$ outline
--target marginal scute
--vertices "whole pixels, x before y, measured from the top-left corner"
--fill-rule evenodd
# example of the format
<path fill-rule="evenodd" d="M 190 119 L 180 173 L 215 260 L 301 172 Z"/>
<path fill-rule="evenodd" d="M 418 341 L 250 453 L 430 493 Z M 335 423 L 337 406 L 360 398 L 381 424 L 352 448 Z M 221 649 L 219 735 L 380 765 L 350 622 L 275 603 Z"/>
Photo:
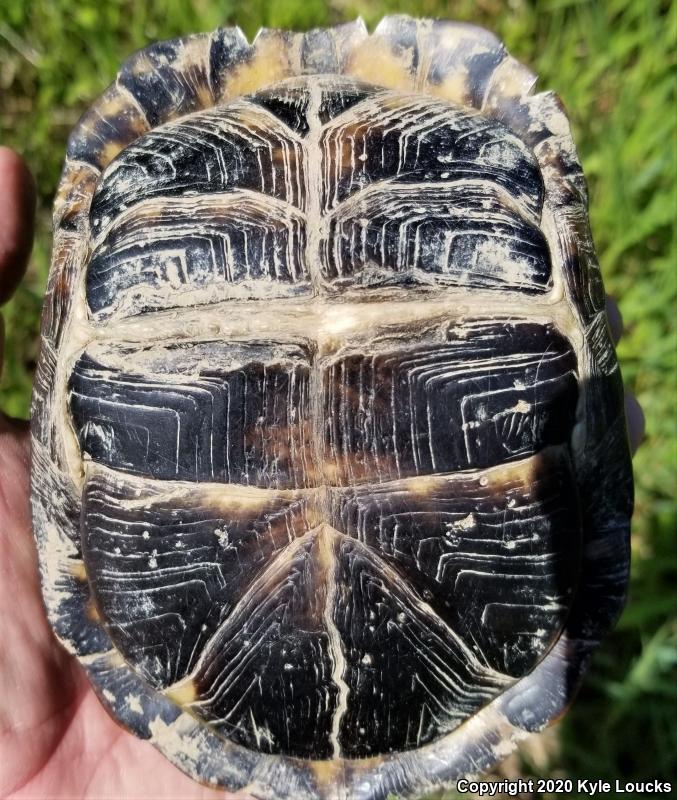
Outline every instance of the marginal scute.
<path fill-rule="evenodd" d="M 377 67 L 379 75 L 378 84 L 387 88 L 408 91 L 415 91 L 415 81 L 412 72 L 412 64 L 413 52 L 400 59 L 394 54 L 388 44 L 376 36 L 360 43 L 350 54 L 346 64 L 346 73 L 368 83 Z"/>
<path fill-rule="evenodd" d="M 472 25 L 463 26 L 458 23 L 440 21 L 433 24 L 429 37 L 421 46 L 424 52 L 429 53 L 428 60 L 429 66 L 426 77 L 435 94 L 451 101 L 478 108 L 482 108 L 491 79 L 495 71 L 506 57 L 505 47 L 491 34 Z M 465 86 L 460 82 L 465 77 Z"/>
<path fill-rule="evenodd" d="M 33 512 L 46 605 L 56 634 L 84 663 L 102 700 L 116 718 L 194 778 L 269 800 L 384 800 L 391 794 L 422 794 L 491 765 L 525 735 L 559 716 L 576 689 L 589 656 L 622 607 L 627 577 L 632 490 L 620 375 L 603 314 L 603 286 L 588 227 L 586 187 L 565 111 L 554 93 L 531 94 L 536 76 L 509 56 L 496 37 L 472 25 L 387 17 L 370 36 L 361 21 L 304 34 L 266 29 L 250 44 L 236 27 L 159 43 L 133 56 L 73 132 L 55 206 L 55 237 L 33 407 Z"/>
<path fill-rule="evenodd" d="M 85 236 L 88 223 L 88 215 L 91 199 L 101 172 L 90 164 L 75 162 L 65 168 L 54 202 L 54 225 L 55 231 L 73 232 L 77 231 L 80 237 Z"/>
<path fill-rule="evenodd" d="M 102 95 L 98 106 L 85 113 L 68 141 L 67 157 L 73 161 L 86 163 L 98 170 L 103 170 L 108 163 L 123 150 L 127 144 L 150 130 L 151 125 L 143 112 L 130 94 L 114 84 Z"/>
<path fill-rule="evenodd" d="M 337 71 L 338 59 L 335 42 L 330 29 L 317 29 L 304 35 L 301 47 L 301 73 L 306 74 L 323 74 Z"/>
<path fill-rule="evenodd" d="M 243 65 L 230 76 L 231 90 L 235 89 L 238 95 L 248 95 L 263 87 L 274 84 L 293 76 L 300 67 L 299 58 L 302 34 L 284 30 L 261 28 L 257 34 Z"/>
<path fill-rule="evenodd" d="M 498 39 L 487 31 L 472 25 L 440 20 L 422 24 L 405 17 L 392 16 L 385 19 L 376 27 L 375 36 L 383 39 L 395 55 L 408 59 L 416 88 L 427 87 L 432 94 L 461 105 L 481 108 L 488 84 L 494 71 L 505 57 L 505 49 Z"/>
<path fill-rule="evenodd" d="M 206 34 L 197 34 L 155 44 L 140 51 L 126 62 L 118 75 L 118 85 L 125 88 L 133 97 L 143 112 L 150 128 L 197 110 L 212 107 L 216 101 L 209 82 L 210 58 L 210 36 Z"/>
<path fill-rule="evenodd" d="M 506 54 L 505 58 L 498 64 L 486 86 L 484 96 L 482 100 L 481 109 L 496 118 L 500 118 L 499 111 L 509 114 L 512 107 L 515 114 L 519 114 L 521 105 L 529 100 L 529 94 L 535 85 L 537 78 L 528 68 L 512 57 Z M 514 125 L 508 125 L 512 129 L 518 129 L 522 135 L 526 139 L 527 130 L 524 126 L 523 118 Z"/>
<path fill-rule="evenodd" d="M 236 28 L 219 28 L 212 34 L 209 52 L 209 83 L 216 105 L 225 102 L 229 96 L 228 77 L 244 59 L 250 48 L 248 41 L 240 29 Z"/>
<path fill-rule="evenodd" d="M 630 564 L 629 520 L 632 513 L 632 465 L 627 443 L 628 438 L 625 420 L 622 414 L 622 398 L 619 371 L 613 376 L 617 405 L 605 431 L 598 433 L 596 449 L 581 471 L 579 482 L 587 528 L 590 532 L 586 547 L 580 591 L 576 598 L 575 614 L 571 626 L 573 636 L 594 641 L 600 631 L 612 626 L 624 602 Z M 604 474 L 595 476 L 599 463 L 605 463 Z M 611 387 L 605 386 L 606 391 L 610 393 Z"/>

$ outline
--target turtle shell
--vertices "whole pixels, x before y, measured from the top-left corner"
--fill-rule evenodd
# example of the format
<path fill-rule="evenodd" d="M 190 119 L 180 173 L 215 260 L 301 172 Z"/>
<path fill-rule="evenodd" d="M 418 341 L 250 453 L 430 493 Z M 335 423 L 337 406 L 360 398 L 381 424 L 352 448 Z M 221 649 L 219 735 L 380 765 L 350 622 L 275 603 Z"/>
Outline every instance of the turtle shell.
<path fill-rule="evenodd" d="M 416 795 L 487 767 L 561 713 L 571 699 L 589 655 L 620 613 L 627 579 L 632 488 L 619 370 L 606 325 L 603 288 L 588 228 L 585 185 L 563 108 L 553 93 L 530 94 L 535 78 L 490 34 L 473 26 L 389 16 L 369 36 L 361 22 L 301 34 L 264 30 L 250 46 L 237 28 L 156 44 L 132 57 L 72 133 L 55 208 L 55 236 L 33 410 L 33 512 L 47 612 L 60 641 L 80 658 L 102 700 L 119 721 L 196 779 L 263 798 L 380 798 Z"/>

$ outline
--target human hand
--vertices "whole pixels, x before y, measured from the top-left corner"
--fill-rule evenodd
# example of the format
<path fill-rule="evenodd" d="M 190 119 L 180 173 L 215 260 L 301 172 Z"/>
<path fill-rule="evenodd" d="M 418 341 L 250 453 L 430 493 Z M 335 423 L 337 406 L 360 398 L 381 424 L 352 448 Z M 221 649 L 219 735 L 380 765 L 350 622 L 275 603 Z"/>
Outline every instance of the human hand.
<path fill-rule="evenodd" d="M 58 644 L 47 622 L 40 593 L 36 554 L 32 536 L 29 511 L 29 436 L 27 423 L 9 419 L 0 412 L 0 681 L 0 796 L 7 798 L 48 798 L 65 797 L 112 798 L 227 798 L 236 796 L 203 787 L 185 776 L 148 743 L 138 739 L 114 722 L 96 697 L 79 663 Z M 31 176 L 20 158 L 6 148 L 0 148 L 0 303 L 8 299 L 21 279 L 31 249 L 35 195 Z M 643 436 L 643 417 L 635 398 L 626 399 L 631 445 L 635 450 Z M 623 327 L 617 307 L 612 302 L 608 308 L 610 326 L 616 342 Z"/>

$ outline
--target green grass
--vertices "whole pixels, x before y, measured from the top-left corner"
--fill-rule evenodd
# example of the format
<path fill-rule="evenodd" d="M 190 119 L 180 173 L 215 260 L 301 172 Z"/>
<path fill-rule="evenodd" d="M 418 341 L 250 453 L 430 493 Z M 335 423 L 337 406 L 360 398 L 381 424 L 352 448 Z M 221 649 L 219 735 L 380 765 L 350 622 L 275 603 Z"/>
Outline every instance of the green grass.
<path fill-rule="evenodd" d="M 4 309 L 8 329 L 1 403 L 15 415 L 27 414 L 32 370 L 36 361 L 38 316 L 47 273 L 50 242 L 50 204 L 60 170 L 67 133 L 85 107 L 109 83 L 123 58 L 150 41 L 237 22 L 250 37 L 260 25 L 302 28 L 336 22 L 361 14 L 371 27 L 384 13 L 403 11 L 416 15 L 453 17 L 486 25 L 504 39 L 510 51 L 540 74 L 540 87 L 557 89 L 568 108 L 590 189 L 592 226 L 608 292 L 617 297 L 628 329 L 619 350 L 626 385 L 639 397 L 647 416 L 647 441 L 635 459 L 637 493 L 630 600 L 619 627 L 598 652 L 577 703 L 558 728 L 557 744 L 536 760 L 525 752 L 521 769 L 525 774 L 677 779 L 677 552 L 674 538 L 677 533 L 677 331 L 676 167 L 675 56 L 677 49 L 677 5 L 639 0 L 611 0 L 603 3 L 568 0 L 455 2 L 420 0 L 408 3 L 373 0 L 253 0 L 239 13 L 236 2 L 165 0 L 102 2 L 95 0 L 3 0 L 0 18 L 0 140 L 23 153 L 36 173 L 39 189 L 38 239 L 28 278 L 14 300 Z"/>

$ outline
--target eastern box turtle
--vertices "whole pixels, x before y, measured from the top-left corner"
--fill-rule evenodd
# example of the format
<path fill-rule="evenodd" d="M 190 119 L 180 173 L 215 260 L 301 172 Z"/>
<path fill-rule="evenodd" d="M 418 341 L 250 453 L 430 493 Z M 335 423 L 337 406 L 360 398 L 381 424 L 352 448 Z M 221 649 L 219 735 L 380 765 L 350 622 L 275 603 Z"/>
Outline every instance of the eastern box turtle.
<path fill-rule="evenodd" d="M 102 700 L 116 719 L 197 780 L 267 798 L 380 798 L 417 795 L 488 767 L 565 710 L 591 652 L 619 615 L 627 583 L 632 486 L 619 369 L 605 319 L 603 286 L 589 231 L 585 184 L 563 107 L 554 93 L 531 94 L 535 78 L 489 33 L 473 26 L 393 16 L 369 35 L 361 21 L 302 34 L 264 29 L 250 46 L 237 27 L 156 44 L 134 55 L 73 131 L 55 206 L 55 235 L 33 409 L 33 513 L 47 610 L 59 639 L 82 663 Z"/>

